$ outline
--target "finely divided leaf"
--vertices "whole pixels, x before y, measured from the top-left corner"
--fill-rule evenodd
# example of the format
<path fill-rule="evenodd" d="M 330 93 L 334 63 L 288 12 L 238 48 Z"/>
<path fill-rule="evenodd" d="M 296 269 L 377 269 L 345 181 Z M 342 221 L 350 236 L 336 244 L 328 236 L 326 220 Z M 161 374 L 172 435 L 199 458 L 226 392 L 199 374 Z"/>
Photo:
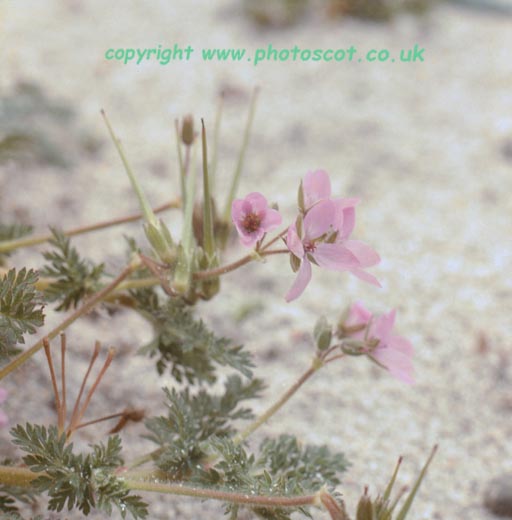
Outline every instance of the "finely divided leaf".
<path fill-rule="evenodd" d="M 81 299 L 97 291 L 100 287 L 99 281 L 104 271 L 104 264 L 95 265 L 90 261 L 81 259 L 76 249 L 71 247 L 70 240 L 60 231 L 52 229 L 54 237 L 50 242 L 57 250 L 43 253 L 44 258 L 50 263 L 41 270 L 41 275 L 55 278 L 54 282 L 46 289 L 45 296 L 49 302 L 58 301 L 59 303 L 57 310 L 66 310 L 72 307 L 76 307 Z"/>
<path fill-rule="evenodd" d="M 36 328 L 43 325 L 44 319 L 42 301 L 34 286 L 39 278 L 35 271 L 24 268 L 17 273 L 15 269 L 11 269 L 0 281 L 0 356 L 10 353 L 16 343 L 24 343 L 23 335 L 27 333 L 32 334 L 36 332 Z"/>

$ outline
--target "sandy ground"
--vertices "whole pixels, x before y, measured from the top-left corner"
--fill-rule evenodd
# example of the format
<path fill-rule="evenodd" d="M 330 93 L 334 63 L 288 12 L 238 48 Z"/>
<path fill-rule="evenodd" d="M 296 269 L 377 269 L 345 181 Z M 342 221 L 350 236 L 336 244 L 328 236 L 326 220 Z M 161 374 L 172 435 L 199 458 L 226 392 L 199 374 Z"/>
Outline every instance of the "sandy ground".
<path fill-rule="evenodd" d="M 435 442 L 441 446 L 410 517 L 417 520 L 494 519 L 482 506 L 482 493 L 491 478 L 512 470 L 511 350 L 512 346 L 511 209 L 512 177 L 510 151 L 512 140 L 511 20 L 443 6 L 421 19 L 401 17 L 384 26 L 353 20 L 327 20 L 319 9 L 297 26 L 281 30 L 259 29 L 242 16 L 236 0 L 130 2 L 19 0 L 0 3 L 0 90 L 6 94 L 20 80 L 35 82 L 52 98 L 72 104 L 81 126 L 104 143 L 101 155 L 80 157 L 72 169 L 4 166 L 0 171 L 0 217 L 6 221 L 20 215 L 42 232 L 49 224 L 70 227 L 137 211 L 136 202 L 98 113 L 105 107 L 153 203 L 158 204 L 177 193 L 176 156 L 172 130 L 172 119 L 190 111 L 212 126 L 217 93 L 228 90 L 219 164 L 219 185 L 221 189 L 234 165 L 252 87 L 257 84 L 262 90 L 240 193 L 261 190 L 278 203 L 287 219 L 293 218 L 297 182 L 310 168 L 330 171 L 336 195 L 362 197 L 355 236 L 374 246 L 384 260 L 374 272 L 384 285 L 379 291 L 347 276 L 316 271 L 309 289 L 295 304 L 285 304 L 283 296 L 294 278 L 283 256 L 261 265 L 251 265 L 225 278 L 223 293 L 203 311 L 215 328 L 245 342 L 258 360 L 258 373 L 268 381 L 267 402 L 257 403 L 261 409 L 308 366 L 312 348 L 308 335 L 320 313 L 333 320 L 353 299 L 363 300 L 376 311 L 398 308 L 398 331 L 414 343 L 417 384 L 409 388 L 361 360 L 348 360 L 317 375 L 289 405 L 254 437 L 291 431 L 308 443 L 326 443 L 334 450 L 343 450 L 352 463 L 341 487 L 351 514 L 365 483 L 373 494 L 383 487 L 400 453 L 405 456 L 399 484 L 411 483 Z M 78 385 L 95 338 L 119 347 L 120 353 L 95 405 L 95 415 L 129 404 L 144 406 L 149 415 L 163 413 L 161 386 L 172 383 L 169 378 L 156 379 L 151 361 L 131 355 L 150 333 L 145 324 L 125 312 L 110 320 L 102 313 L 70 328 L 70 378 Z M 330 48 L 389 49 L 396 53 L 417 43 L 426 49 L 424 63 L 250 63 L 172 62 L 165 66 L 153 62 L 127 66 L 103 58 L 108 48 L 170 46 L 206 47 Z M 46 367 L 39 356 L 5 382 L 12 395 L 5 410 L 15 420 L 52 423 L 51 393 Z M 136 224 L 76 239 L 76 245 L 115 272 L 123 263 L 124 233 L 141 236 Z M 152 519 L 221 518 L 219 505 L 178 498 L 149 497 Z M 134 456 L 149 449 L 137 425 L 123 433 L 123 442 Z M 266 309 L 240 323 L 233 320 L 249 294 L 250 304 L 264 304 Z M 42 259 L 31 252 L 20 252 L 13 260 L 37 267 Z M 0 456 L 12 454 L 9 445 L 1 441 Z M 98 440 L 85 431 L 78 443 Z M 484 334 L 488 348 L 477 348 Z M 176 215 L 166 219 L 177 227 Z"/>

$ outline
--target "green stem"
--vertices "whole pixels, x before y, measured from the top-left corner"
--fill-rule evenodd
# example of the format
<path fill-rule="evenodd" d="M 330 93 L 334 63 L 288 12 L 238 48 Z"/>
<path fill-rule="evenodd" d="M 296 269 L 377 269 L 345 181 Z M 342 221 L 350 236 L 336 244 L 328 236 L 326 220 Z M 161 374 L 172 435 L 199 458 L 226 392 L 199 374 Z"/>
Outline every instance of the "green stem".
<path fill-rule="evenodd" d="M 139 220 L 145 216 L 141 213 L 137 214 L 113 219 L 86 226 L 74 228 L 63 232 L 65 236 L 69 237 L 103 229 L 114 226 Z M 12 240 L 0 241 L 0 253 L 4 253 L 25 247 L 37 245 L 47 242 L 53 238 L 53 234 L 45 234 L 43 235 L 27 237 Z M 169 203 L 164 204 L 153 209 L 154 214 L 173 208 L 181 207 L 180 200 L 176 200 Z"/>
<path fill-rule="evenodd" d="M 310 368 L 280 397 L 278 401 L 271 406 L 261 415 L 239 434 L 235 436 L 234 441 L 236 444 L 240 444 L 256 430 L 272 417 L 298 390 L 313 374 L 323 366 L 323 361 L 319 358 L 315 358 Z"/>
<path fill-rule="evenodd" d="M 87 313 L 98 303 L 107 297 L 110 293 L 114 291 L 118 285 L 134 271 L 140 266 L 140 260 L 137 259 L 126 267 L 123 270 L 112 282 L 96 293 L 81 306 L 77 309 L 67 318 L 45 336 L 49 341 L 58 335 L 62 331 L 69 327 L 76 320 L 83 315 Z M 43 347 L 43 338 L 37 342 L 29 349 L 25 351 L 0 370 L 0 380 L 19 367 L 29 359 Z"/>

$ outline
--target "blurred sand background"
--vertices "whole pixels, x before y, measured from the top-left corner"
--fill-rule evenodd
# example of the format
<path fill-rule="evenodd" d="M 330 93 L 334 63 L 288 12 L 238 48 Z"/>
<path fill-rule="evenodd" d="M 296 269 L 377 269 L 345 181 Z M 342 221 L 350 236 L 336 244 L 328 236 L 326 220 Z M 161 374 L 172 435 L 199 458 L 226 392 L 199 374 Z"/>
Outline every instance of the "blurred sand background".
<path fill-rule="evenodd" d="M 252 87 L 259 84 L 261 92 L 240 193 L 259 190 L 278 203 L 288 221 L 293 217 L 298 181 L 308 170 L 322 168 L 330 172 L 335 195 L 362 197 L 354 236 L 374 246 L 384 260 L 373 272 L 384 285 L 380 291 L 349 276 L 315 270 L 311 285 L 296 303 L 286 304 L 283 297 L 294 278 L 285 257 L 272 258 L 264 265 L 252 264 L 224 279 L 222 295 L 200 309 L 216 330 L 246 343 L 269 387 L 255 409 L 262 409 L 307 368 L 312 350 L 310 333 L 320 313 L 334 321 L 347 304 L 360 299 L 377 312 L 398 308 L 397 329 L 414 343 L 417 384 L 409 388 L 359 358 L 332 365 L 307 384 L 294 400 L 253 438 L 292 431 L 305 443 L 326 444 L 345 453 L 352 464 L 340 488 L 351 515 L 366 483 L 374 496 L 385 484 L 399 455 L 406 457 L 399 478 L 400 485 L 411 483 L 435 442 L 440 448 L 410 516 L 414 520 L 494 519 L 482 506 L 482 494 L 490 478 L 512 471 L 512 241 L 511 237 L 512 185 L 512 19 L 443 5 L 421 17 L 401 16 L 380 24 L 348 18 L 329 19 L 321 2 L 293 27 L 260 28 L 244 15 L 237 0 L 200 1 L 106 2 L 98 0 L 19 0 L 0 2 L 0 95 L 9 96 L 20 81 L 35 83 L 53 101 L 71 106 L 76 114 L 73 132 L 90 137 L 96 146 L 77 146 L 72 131 L 54 124 L 55 140 L 72 159 L 72 166 L 0 164 L 0 219 L 7 222 L 19 219 L 33 224 L 39 233 L 52 224 L 66 228 L 137 212 L 137 203 L 98 112 L 105 108 L 150 199 L 156 206 L 179 193 L 173 120 L 191 111 L 212 129 L 218 93 L 226 91 L 225 117 L 222 123 L 218 187 L 222 188 L 234 167 Z M 148 415 L 163 414 L 161 385 L 172 384 L 170 377 L 156 378 L 152 361 L 132 355 L 151 335 L 146 324 L 124 311 L 111 319 L 103 311 L 68 329 L 70 384 L 79 384 L 95 338 L 121 351 L 89 412 L 95 416 L 130 405 L 145 407 Z M 388 49 L 396 53 L 417 43 L 426 49 L 424 63 L 245 63 L 204 63 L 197 54 L 190 62 L 123 64 L 103 58 L 108 48 L 171 47 L 175 44 L 201 47 L 273 47 Z M 54 422 L 48 370 L 41 354 L 4 382 L 11 396 L 4 408 L 15 421 Z M 116 273 L 124 263 L 124 234 L 142 237 L 138 224 L 133 224 L 73 240 L 78 248 Z M 148 496 L 152 519 L 222 518 L 222 506 L 178 497 Z M 122 433 L 124 445 L 134 457 L 152 446 L 139 438 L 144 428 L 138 424 Z M 12 262 L 39 267 L 41 247 L 15 254 Z M 258 310 L 242 321 L 235 319 L 247 302 Z M 13 455 L 3 430 L 0 457 Z M 77 443 L 98 441 L 91 431 L 84 430 Z M 179 230 L 178 213 L 166 213 L 165 220 Z M 78 518 L 64 513 L 47 518 Z M 227 256 L 235 259 L 241 252 L 235 248 Z M 47 329 L 59 318 L 50 314 Z M 326 518 L 320 511 L 312 511 L 315 519 Z"/>

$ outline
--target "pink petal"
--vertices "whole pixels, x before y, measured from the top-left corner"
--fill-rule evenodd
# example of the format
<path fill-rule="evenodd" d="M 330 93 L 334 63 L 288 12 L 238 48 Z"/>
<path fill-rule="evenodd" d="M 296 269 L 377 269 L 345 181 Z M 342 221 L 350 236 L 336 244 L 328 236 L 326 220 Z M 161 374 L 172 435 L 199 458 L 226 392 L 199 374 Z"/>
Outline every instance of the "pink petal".
<path fill-rule="evenodd" d="M 358 260 L 344 245 L 336 243 L 319 243 L 316 247 L 313 256 L 318 265 L 324 268 L 334 270 L 341 271 L 350 270 L 359 266 Z"/>
<path fill-rule="evenodd" d="M 334 227 L 335 209 L 335 204 L 329 200 L 323 200 L 319 202 L 308 211 L 304 219 L 304 234 L 306 239 L 316 239 L 324 234 Z"/>
<path fill-rule="evenodd" d="M 357 277 L 362 280 L 375 286 L 380 288 L 382 287 L 380 283 L 377 279 L 377 278 L 361 269 L 351 269 L 350 272 Z"/>
<path fill-rule="evenodd" d="M 236 222 L 241 219 L 245 216 L 243 210 L 244 200 L 240 199 L 234 199 L 232 203 L 232 207 L 231 214 L 233 222 L 237 223 Z"/>
<path fill-rule="evenodd" d="M 241 243 L 246 247 L 252 247 L 260 240 L 261 240 L 265 232 L 261 227 L 257 230 L 253 232 L 248 233 L 244 230 L 239 229 L 237 225 L 237 229 L 239 230 L 239 238 Z"/>
<path fill-rule="evenodd" d="M 360 241 L 354 240 L 348 240 L 343 242 L 344 246 L 352 252 L 356 256 L 360 263 L 360 267 L 364 268 L 373 266 L 379 263 L 381 259 L 377 252 L 369 246 Z"/>
<path fill-rule="evenodd" d="M 414 350 L 412 344 L 405 338 L 401 336 L 397 336 L 391 335 L 388 340 L 388 347 L 392 349 L 400 352 L 407 356 L 412 357 Z"/>
<path fill-rule="evenodd" d="M 0 404 L 4 402 L 7 398 L 8 394 L 7 390 L 3 389 L 5 388 L 0 388 Z"/>
<path fill-rule="evenodd" d="M 245 197 L 245 201 L 251 206 L 252 212 L 256 213 L 260 213 L 260 212 L 265 210 L 268 206 L 267 200 L 261 193 L 257 192 L 252 192 Z"/>
<path fill-rule="evenodd" d="M 398 351 L 388 347 L 386 348 L 377 348 L 372 354 L 373 357 L 388 369 L 391 374 L 398 379 L 408 384 L 414 383 L 413 372 L 414 371 L 411 358 Z"/>
<path fill-rule="evenodd" d="M 301 259 L 304 257 L 304 248 L 301 240 L 297 233 L 296 226 L 294 223 L 288 229 L 286 241 L 287 246 L 294 255 Z"/>
<path fill-rule="evenodd" d="M 311 208 L 315 203 L 323 199 L 329 199 L 331 192 L 330 180 L 327 172 L 320 170 L 313 172 L 309 172 L 305 175 L 303 183 L 304 200 L 306 208 L 307 209 Z"/>
<path fill-rule="evenodd" d="M 360 203 L 361 199 L 356 197 L 353 197 L 349 198 L 343 198 L 333 199 L 333 200 L 340 209 L 344 209 L 354 207 Z"/>
<path fill-rule="evenodd" d="M 311 279 L 312 273 L 311 264 L 307 258 L 304 258 L 301 265 L 296 278 L 292 286 L 288 292 L 285 297 L 286 301 L 289 302 L 299 297 L 303 292 Z"/>
<path fill-rule="evenodd" d="M 354 326 L 358 325 L 367 324 L 370 320 L 372 316 L 371 312 L 364 307 L 360 302 L 355 302 L 351 307 L 347 318 L 345 321 L 345 325 L 350 326 Z"/>
<path fill-rule="evenodd" d="M 264 214 L 260 225 L 266 232 L 270 231 L 274 229 L 280 225 L 282 221 L 282 217 L 278 211 L 274 209 L 267 209 Z"/>
<path fill-rule="evenodd" d="M 338 239 L 341 240 L 348 238 L 354 229 L 355 223 L 355 206 L 359 201 L 359 199 L 336 199 L 333 201 L 336 206 L 335 228 L 339 231 Z"/>
<path fill-rule="evenodd" d="M 394 325 L 396 312 L 394 309 L 387 314 L 382 315 L 373 320 L 370 327 L 369 336 L 379 339 L 381 343 L 385 346 L 389 346 L 388 342 Z"/>

